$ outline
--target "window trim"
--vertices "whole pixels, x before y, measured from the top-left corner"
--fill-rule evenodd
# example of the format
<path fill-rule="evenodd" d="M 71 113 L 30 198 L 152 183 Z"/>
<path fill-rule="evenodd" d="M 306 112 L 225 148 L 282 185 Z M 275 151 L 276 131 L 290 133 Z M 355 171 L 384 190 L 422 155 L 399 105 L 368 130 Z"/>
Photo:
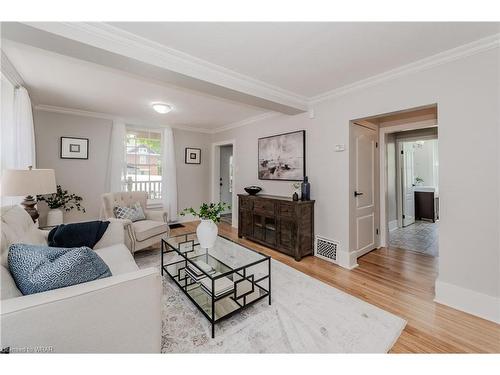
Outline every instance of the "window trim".
<path fill-rule="evenodd" d="M 128 134 L 133 132 L 148 133 L 155 134 L 159 136 L 160 144 L 160 152 L 158 155 L 160 161 L 160 165 L 162 165 L 162 155 L 163 141 L 162 132 L 160 128 L 152 128 L 136 126 L 126 125 L 126 135 L 128 139 Z M 146 208 L 163 208 L 163 198 L 155 199 L 150 199 L 148 194 Z M 127 139 L 125 145 L 125 153 L 126 163 L 128 166 L 127 157 Z M 141 153 L 136 151 L 135 155 L 140 157 L 145 155 Z M 161 168 L 162 173 L 160 183 L 163 184 L 163 168 Z M 127 183 L 125 178 L 125 191 L 127 191 Z M 133 164 L 137 166 L 143 165 L 140 163 Z M 162 195 L 162 190 L 159 194 Z M 135 176 L 138 176 L 137 172 Z"/>

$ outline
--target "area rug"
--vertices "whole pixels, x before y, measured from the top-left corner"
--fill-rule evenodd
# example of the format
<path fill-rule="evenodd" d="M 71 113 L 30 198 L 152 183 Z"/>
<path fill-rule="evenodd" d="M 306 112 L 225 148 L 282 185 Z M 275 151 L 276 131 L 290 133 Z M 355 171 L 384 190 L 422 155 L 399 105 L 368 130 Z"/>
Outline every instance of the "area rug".
<path fill-rule="evenodd" d="M 266 299 L 251 306 L 230 318 L 216 325 L 215 340 L 211 338 L 211 325 L 193 304 L 166 275 L 163 280 L 162 312 L 163 316 L 162 333 L 162 352 L 167 353 L 385 353 L 393 346 L 406 324 L 405 320 L 354 297 L 277 261 L 272 260 L 272 306 Z M 159 269 L 160 257 L 159 250 L 137 253 L 136 261 L 140 268 L 155 267 Z"/>

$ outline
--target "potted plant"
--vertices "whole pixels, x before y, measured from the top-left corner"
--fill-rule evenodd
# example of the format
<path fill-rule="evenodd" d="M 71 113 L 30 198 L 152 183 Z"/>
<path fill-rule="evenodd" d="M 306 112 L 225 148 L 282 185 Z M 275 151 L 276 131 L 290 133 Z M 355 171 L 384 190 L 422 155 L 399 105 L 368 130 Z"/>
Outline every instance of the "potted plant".
<path fill-rule="evenodd" d="M 424 182 L 424 180 L 420 177 L 416 177 L 415 180 L 417 186 L 422 186 Z"/>
<path fill-rule="evenodd" d="M 291 185 L 292 187 L 292 198 L 294 201 L 298 201 L 299 200 L 299 196 L 298 194 L 300 190 L 301 186 L 301 183 L 299 182 L 295 182 Z"/>
<path fill-rule="evenodd" d="M 80 204 L 83 198 L 74 194 L 69 194 L 68 190 L 63 190 L 61 186 L 57 185 L 57 192 L 49 195 L 38 195 L 37 198 L 38 201 L 45 201 L 50 209 L 47 216 L 47 226 L 53 226 L 58 225 L 63 223 L 63 209 L 67 212 L 71 211 L 72 209 L 76 209 L 78 211 L 85 212 L 85 208 Z"/>
<path fill-rule="evenodd" d="M 180 213 L 182 217 L 188 213 L 200 218 L 201 222 L 198 226 L 196 232 L 201 248 L 212 248 L 217 238 L 218 228 L 216 224 L 220 222 L 220 214 L 226 210 L 232 208 L 224 202 L 220 202 L 218 203 L 203 203 L 197 212 L 194 208 L 186 208 Z"/>

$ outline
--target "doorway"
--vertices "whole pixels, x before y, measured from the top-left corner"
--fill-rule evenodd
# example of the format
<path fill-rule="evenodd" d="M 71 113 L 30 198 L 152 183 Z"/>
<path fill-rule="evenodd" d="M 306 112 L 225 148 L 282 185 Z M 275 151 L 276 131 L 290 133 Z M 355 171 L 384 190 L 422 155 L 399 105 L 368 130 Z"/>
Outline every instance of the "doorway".
<path fill-rule="evenodd" d="M 232 206 L 233 184 L 233 145 L 224 145 L 220 147 L 220 156 L 219 179 L 219 201 L 225 203 L 229 206 Z M 231 208 L 229 208 L 221 214 L 221 221 L 225 222 L 231 225 L 232 223 L 232 215 Z"/>
<path fill-rule="evenodd" d="M 387 176 L 395 176 L 396 189 L 395 190 L 396 196 L 389 194 L 388 200 L 397 200 L 390 205 L 396 207 L 396 213 L 390 211 L 389 215 L 393 222 L 389 224 L 389 246 L 406 250 L 410 250 L 433 256 L 438 256 L 439 189 L 439 178 L 438 174 L 439 160 L 437 127 L 415 131 L 393 133 L 391 138 L 395 139 L 396 148 L 396 155 L 387 155 L 388 160 L 394 158 L 396 162 L 390 165 L 395 164 L 396 170 Z"/>
<path fill-rule="evenodd" d="M 235 188 L 234 162 L 235 158 L 235 148 L 234 141 L 231 140 L 222 142 L 214 143 L 212 149 L 213 153 L 212 166 L 212 202 L 222 202 L 227 204 L 230 208 L 221 213 L 221 221 L 229 224 L 233 226 L 237 225 L 237 219 L 235 213 L 235 203 L 236 199 Z"/>
<path fill-rule="evenodd" d="M 355 267 L 357 258 L 378 247 L 390 247 L 415 251 L 437 257 L 439 206 L 437 124 L 437 104 L 424 106 L 350 121 L 350 147 L 349 151 L 350 167 L 350 252 L 349 267 Z M 373 192 L 375 199 L 369 199 Z"/>

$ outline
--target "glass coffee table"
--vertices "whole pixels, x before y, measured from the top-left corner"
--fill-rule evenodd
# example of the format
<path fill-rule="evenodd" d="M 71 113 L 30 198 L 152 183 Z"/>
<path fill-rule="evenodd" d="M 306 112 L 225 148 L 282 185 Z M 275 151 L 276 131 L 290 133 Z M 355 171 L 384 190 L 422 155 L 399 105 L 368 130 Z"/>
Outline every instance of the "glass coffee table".
<path fill-rule="evenodd" d="M 212 326 L 212 339 L 215 335 L 215 324 L 237 313 L 243 309 L 265 298 L 271 303 L 271 258 L 219 235 L 212 248 L 201 248 L 195 233 L 189 233 L 161 240 L 161 272 L 168 274 L 171 278 L 210 322 Z"/>

